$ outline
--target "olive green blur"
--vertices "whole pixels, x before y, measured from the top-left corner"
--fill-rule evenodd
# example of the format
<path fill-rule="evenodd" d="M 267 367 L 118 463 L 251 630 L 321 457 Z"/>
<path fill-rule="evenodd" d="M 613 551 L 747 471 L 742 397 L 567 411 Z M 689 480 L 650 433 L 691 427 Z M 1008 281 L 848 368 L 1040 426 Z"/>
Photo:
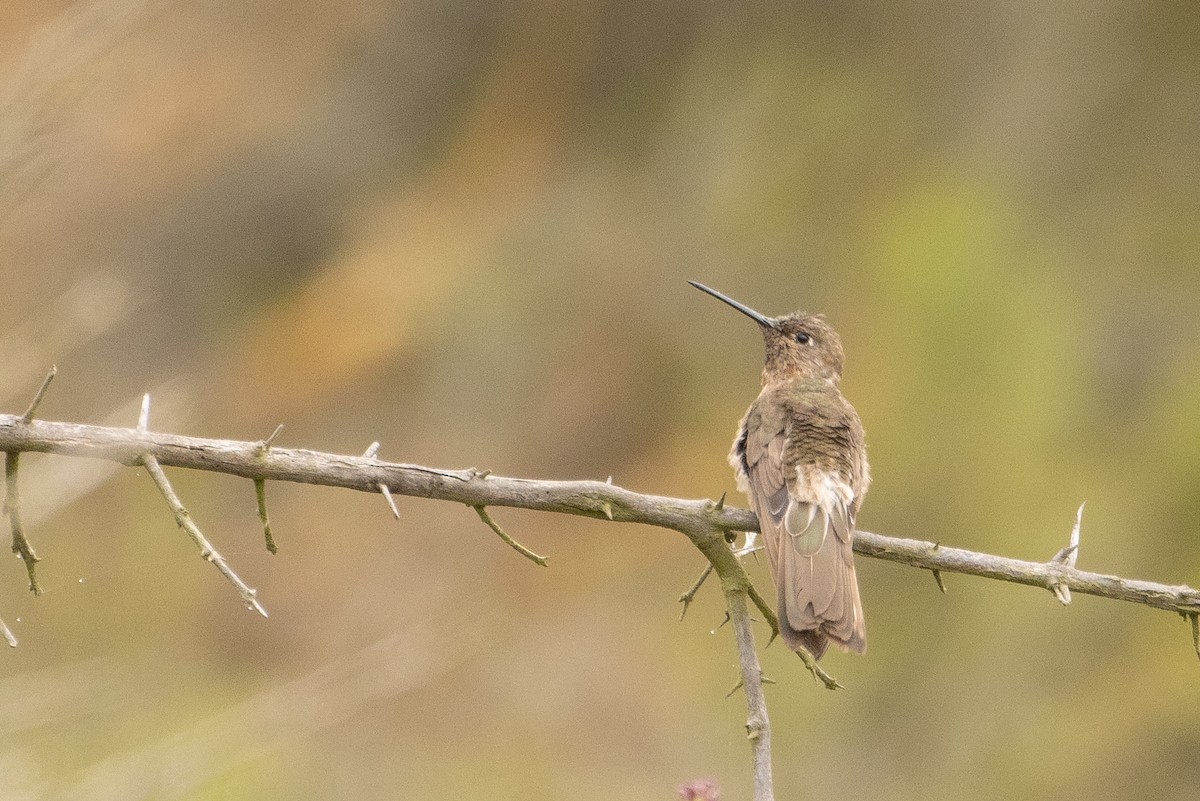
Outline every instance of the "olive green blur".
<path fill-rule="evenodd" d="M 842 390 L 864 422 L 873 481 L 860 528 L 1041 561 L 1063 548 L 1084 499 L 1080 569 L 1200 585 L 1200 9 L 1192 3 L 590 3 L 9 1 L 0 21 L 0 411 L 21 414 L 52 363 L 59 371 L 37 413 L 45 419 L 133 426 L 148 390 L 153 430 L 258 441 L 285 423 L 275 444 L 359 455 L 378 439 L 381 459 L 543 478 L 605 478 L 641 492 L 744 503 L 725 458 L 738 420 L 758 390 L 763 349 L 754 324 L 687 285 L 697 279 L 764 313 L 823 312 L 845 344 Z M 677 532 L 490 507 L 495 523 L 550 563 L 542 569 L 511 550 L 467 507 L 398 496 L 399 522 L 380 495 L 266 483 L 275 556 L 266 551 L 252 481 L 166 469 L 193 518 L 272 613 L 250 613 L 176 523 L 146 471 L 31 454 L 21 458 L 22 512 L 45 595 L 32 597 L 19 559 L 0 572 L 0 613 L 21 644 L 0 650 L 0 797 L 7 799 L 519 799 L 523 801 L 673 799 L 680 784 L 715 779 L 727 801 L 750 797 L 750 761 L 731 633 L 711 581 L 680 623 L 678 598 L 702 571 L 702 556 Z M 945 573 L 945 596 L 928 572 L 861 557 L 856 561 L 871 648 L 861 659 L 832 651 L 820 663 L 848 689 L 826 692 L 780 642 L 764 650 L 779 799 L 1194 799 L 1200 776 L 1200 668 L 1186 620 L 1155 610 L 1080 595 L 1065 608 L 1047 591 Z M 770 598 L 765 556 L 749 572 Z"/>

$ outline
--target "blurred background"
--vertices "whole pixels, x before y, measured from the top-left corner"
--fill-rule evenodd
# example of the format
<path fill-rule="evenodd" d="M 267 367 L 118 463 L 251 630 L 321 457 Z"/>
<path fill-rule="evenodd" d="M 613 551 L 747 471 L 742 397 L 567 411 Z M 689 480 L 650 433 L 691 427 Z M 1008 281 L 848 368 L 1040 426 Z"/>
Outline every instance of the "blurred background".
<path fill-rule="evenodd" d="M 46 419 L 132 426 L 141 392 L 153 393 L 152 429 L 254 441 L 287 424 L 277 444 L 355 454 L 380 439 L 380 458 L 538 478 L 607 478 L 634 490 L 692 498 L 737 495 L 726 457 L 737 419 L 757 393 L 762 344 L 752 324 L 684 283 L 697 278 L 765 312 L 825 311 L 849 352 L 843 388 L 865 420 L 875 481 L 858 524 L 864 529 L 1043 561 L 1060 549 L 1085 498 L 1080 569 L 1200 585 L 1200 11 L 1188 3 L 991 4 L 600 2 L 42 2 L 5 2 L 0 29 L 0 409 L 20 414 L 51 364 L 60 372 L 38 414 Z M 400 497 L 397 523 L 380 497 L 304 486 L 267 485 L 279 555 L 265 553 L 251 483 L 211 474 L 170 473 L 191 513 L 273 613 L 255 617 L 180 531 L 144 471 L 32 455 L 22 460 L 25 511 L 46 594 L 34 599 L 17 559 L 0 573 L 0 613 L 22 642 L 0 654 L 0 795 L 5 799 L 670 799 L 686 780 L 714 778 L 728 800 L 750 796 L 749 760 L 733 645 L 714 583 L 680 623 L 678 597 L 702 570 L 702 557 L 675 532 L 495 508 L 496 520 L 551 563 L 542 570 L 511 552 L 465 507 Z M 828 694 L 777 644 L 765 651 L 780 799 L 1193 798 L 1200 778 L 1200 670 L 1185 621 L 1172 614 L 1085 596 L 1065 608 L 1044 591 L 950 574 L 945 596 L 925 571 L 859 558 L 871 649 L 863 659 L 832 653 L 824 663 L 849 689 Z"/>

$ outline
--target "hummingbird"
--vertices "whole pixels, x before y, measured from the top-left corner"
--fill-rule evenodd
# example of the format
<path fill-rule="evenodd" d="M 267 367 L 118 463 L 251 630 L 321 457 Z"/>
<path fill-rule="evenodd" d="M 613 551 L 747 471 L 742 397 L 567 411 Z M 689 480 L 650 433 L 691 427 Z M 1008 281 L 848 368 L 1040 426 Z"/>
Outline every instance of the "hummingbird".
<path fill-rule="evenodd" d="M 855 410 L 839 391 L 845 353 L 839 337 L 822 315 L 799 312 L 770 318 L 701 283 L 689 281 L 692 286 L 732 306 L 758 323 L 765 342 L 765 357 L 761 391 L 740 422 L 729 460 L 734 469 L 739 490 L 746 494 L 759 522 L 777 592 L 777 610 L 780 635 L 792 651 L 803 647 L 819 660 L 831 641 L 842 650 L 863 653 L 866 647 L 865 624 L 857 582 L 852 547 L 856 518 L 870 481 L 862 424 Z"/>

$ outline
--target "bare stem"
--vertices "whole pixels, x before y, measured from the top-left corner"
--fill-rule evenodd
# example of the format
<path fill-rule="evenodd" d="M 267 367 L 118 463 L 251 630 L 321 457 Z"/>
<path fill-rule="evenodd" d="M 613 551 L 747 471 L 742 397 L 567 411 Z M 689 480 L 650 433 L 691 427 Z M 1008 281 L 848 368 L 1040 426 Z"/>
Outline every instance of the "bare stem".
<path fill-rule="evenodd" d="M 268 613 L 258 600 L 256 590 L 248 586 L 232 569 L 224 558 L 206 538 L 192 519 L 175 492 L 156 458 L 152 455 L 147 454 L 142 457 L 142 462 L 167 502 L 179 526 L 185 530 L 200 549 L 202 558 L 213 563 L 216 567 L 234 586 L 248 606 L 266 618 Z"/>
<path fill-rule="evenodd" d="M 690 605 L 693 601 L 696 594 L 700 588 L 711 574 L 713 570 L 713 565 L 708 563 L 698 578 L 688 590 L 680 596 L 679 601 L 683 604 L 679 620 L 683 620 Z"/>
<path fill-rule="evenodd" d="M 773 787 L 771 743 L 771 733 L 763 683 L 762 672 L 754 639 L 751 620 L 748 609 L 746 592 L 728 583 L 724 583 L 725 597 L 734 630 L 741 675 L 741 683 L 745 693 L 748 715 L 746 728 L 752 749 L 753 793 L 754 801 L 774 801 Z"/>
<path fill-rule="evenodd" d="M 278 550 L 273 538 L 267 509 L 265 487 L 265 480 L 261 478 L 255 478 L 254 483 L 256 494 L 258 513 L 264 532 L 265 547 L 272 554 L 276 554 Z"/>
<path fill-rule="evenodd" d="M 483 505 L 473 505 L 474 509 L 482 521 L 487 525 L 506 543 L 515 550 L 530 560 L 543 567 L 547 566 L 547 558 L 535 553 L 516 541 L 501 528 L 491 517 Z"/>
<path fill-rule="evenodd" d="M 9 518 L 12 534 L 12 551 L 22 559 L 26 568 L 29 581 L 29 589 L 36 595 L 40 595 L 42 591 L 36 575 L 36 563 L 40 561 L 25 535 L 21 516 L 18 474 L 20 453 L 8 451 L 5 458 L 6 478 L 6 494 L 4 508 Z"/>

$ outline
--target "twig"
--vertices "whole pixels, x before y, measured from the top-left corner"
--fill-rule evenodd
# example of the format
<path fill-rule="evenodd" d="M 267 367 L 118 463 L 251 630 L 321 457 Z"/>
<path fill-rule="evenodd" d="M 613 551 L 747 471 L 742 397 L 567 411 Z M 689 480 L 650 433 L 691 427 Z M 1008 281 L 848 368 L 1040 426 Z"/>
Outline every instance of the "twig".
<path fill-rule="evenodd" d="M 278 550 L 273 538 L 266 503 L 265 480 L 261 478 L 255 478 L 254 483 L 257 501 L 258 513 L 264 532 L 265 547 L 272 554 L 276 554 Z"/>
<path fill-rule="evenodd" d="M 156 457 L 150 453 L 143 453 L 139 459 L 164 497 L 178 524 L 193 540 L 199 548 L 203 559 L 214 564 L 220 573 L 232 583 L 249 608 L 265 617 L 269 614 L 257 599 L 257 591 L 246 584 L 208 540 L 195 523 L 175 492 Z M 150 407 L 150 396 L 147 392 L 143 399 L 137 429 L 139 433 L 147 433 Z"/>
<path fill-rule="evenodd" d="M 776 613 L 766 601 L 753 584 L 747 584 L 747 592 L 751 600 L 763 615 L 771 631 L 771 633 L 765 647 L 769 647 L 779 634 L 779 625 Z"/>
<path fill-rule="evenodd" d="M 42 591 L 37 579 L 35 566 L 39 559 L 25 535 L 21 515 L 18 476 L 20 452 L 8 451 L 5 458 L 6 484 L 6 495 L 4 503 L 4 510 L 9 517 L 12 535 L 12 551 L 20 557 L 24 563 L 29 581 L 29 589 L 36 595 L 41 595 Z"/>
<path fill-rule="evenodd" d="M 530 550 L 516 541 L 501 528 L 491 517 L 483 505 L 473 505 L 474 509 L 482 521 L 492 529 L 505 543 L 530 560 L 543 567 L 547 566 L 547 558 L 539 555 Z"/>
<path fill-rule="evenodd" d="M 708 563 L 698 578 L 688 590 L 677 599 L 683 604 L 680 616 L 680 622 L 684 619 L 685 615 L 697 592 L 711 574 L 713 570 L 713 565 Z"/>
<path fill-rule="evenodd" d="M 276 554 L 278 550 L 274 540 L 270 524 L 266 500 L 265 481 L 262 477 L 255 477 L 253 480 L 255 488 L 258 514 L 263 528 L 265 545 L 266 549 L 272 554 Z M 275 440 L 285 427 L 280 422 L 268 438 L 256 444 L 256 455 L 261 458 L 269 452 Z"/>
<path fill-rule="evenodd" d="M 828 690 L 844 689 L 843 685 L 821 668 L 816 660 L 805 648 L 801 647 L 796 652 L 806 668 L 811 672 L 814 678 L 822 682 Z"/>
<path fill-rule="evenodd" d="M 248 607 L 268 618 L 268 613 L 258 600 L 256 590 L 250 587 L 240 578 L 223 557 L 206 538 L 194 522 L 174 491 L 160 465 L 154 456 L 148 454 L 143 457 L 143 464 L 166 500 L 179 526 L 185 530 L 200 549 L 202 558 L 214 564 L 220 573 L 232 583 Z"/>
<path fill-rule="evenodd" d="M 762 671 L 755 645 L 745 590 L 725 581 L 723 586 L 731 620 L 733 625 L 748 713 L 746 729 L 752 750 L 753 794 L 754 801 L 774 801 L 772 771 L 771 732 L 763 685 Z"/>

